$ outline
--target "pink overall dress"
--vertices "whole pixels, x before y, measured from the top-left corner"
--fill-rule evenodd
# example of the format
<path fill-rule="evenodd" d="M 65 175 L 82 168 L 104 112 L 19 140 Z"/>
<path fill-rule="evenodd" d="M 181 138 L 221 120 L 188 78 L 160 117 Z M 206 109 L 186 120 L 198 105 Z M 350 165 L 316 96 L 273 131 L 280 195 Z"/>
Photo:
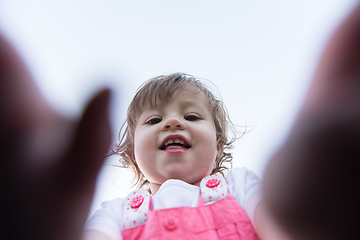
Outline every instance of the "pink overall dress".
<path fill-rule="evenodd" d="M 236 239 L 259 240 L 247 215 L 235 198 L 228 194 L 226 185 L 226 192 L 217 191 L 216 188 L 226 181 L 220 175 L 216 175 L 204 178 L 200 186 L 202 197 L 199 198 L 199 203 L 197 207 L 184 207 L 156 210 L 152 209 L 151 197 L 144 191 L 140 193 L 134 192 L 128 199 L 129 206 L 124 206 L 130 211 L 136 212 L 138 214 L 147 218 L 141 222 L 136 219 L 127 220 L 132 224 L 123 227 L 122 235 L 124 240 L 137 239 L 154 239 L 158 240 L 163 239 L 169 239 L 173 240 L 180 239 L 201 239 L 208 240 L 219 239 L 234 240 Z M 207 200 L 216 199 L 221 199 L 209 204 L 204 204 Z M 215 191 L 210 191 L 210 195 L 205 193 L 204 188 L 208 188 Z"/>

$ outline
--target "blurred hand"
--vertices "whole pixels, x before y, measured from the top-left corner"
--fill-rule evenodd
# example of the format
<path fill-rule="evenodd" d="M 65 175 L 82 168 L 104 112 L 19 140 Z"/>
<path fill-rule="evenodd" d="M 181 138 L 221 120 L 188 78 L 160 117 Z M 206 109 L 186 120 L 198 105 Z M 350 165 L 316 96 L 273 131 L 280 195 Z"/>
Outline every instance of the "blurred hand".
<path fill-rule="evenodd" d="M 296 239 L 360 239 L 357 225 L 360 214 L 360 84 L 360 3 L 333 35 L 324 51 L 307 98 L 290 135 L 285 144 L 269 163 L 264 180 L 265 199 L 269 209 L 282 226 Z"/>
<path fill-rule="evenodd" d="M 96 177 L 106 155 L 110 142 L 110 129 L 107 116 L 107 112 L 109 97 L 109 91 L 105 90 L 96 95 L 87 106 L 80 121 L 73 121 L 62 116 L 50 109 L 36 88 L 29 73 L 21 60 L 4 38 L 0 37 L 0 178 L 1 190 L 0 239 L 79 239 L 86 219 L 93 194 Z"/>

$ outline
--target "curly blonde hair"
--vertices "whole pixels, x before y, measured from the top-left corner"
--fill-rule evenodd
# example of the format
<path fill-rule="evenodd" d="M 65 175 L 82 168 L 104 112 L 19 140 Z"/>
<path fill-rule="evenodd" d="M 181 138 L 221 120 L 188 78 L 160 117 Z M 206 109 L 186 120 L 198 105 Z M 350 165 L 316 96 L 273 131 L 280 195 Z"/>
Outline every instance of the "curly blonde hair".
<path fill-rule="evenodd" d="M 188 74 L 180 73 L 173 73 L 175 74 L 157 76 L 149 80 L 139 87 L 134 97 L 127 110 L 127 118 L 120 130 L 119 137 L 119 143 L 115 145 L 111 151 L 110 155 L 116 155 L 120 156 L 121 167 L 129 168 L 135 173 L 134 182 L 134 186 L 138 184 L 138 188 L 142 188 L 149 183 L 141 171 L 134 157 L 134 133 L 138 118 L 141 114 L 146 106 L 154 107 L 158 101 L 165 102 L 170 99 L 177 89 L 189 86 L 193 86 L 199 89 L 208 100 L 210 110 L 212 114 L 218 142 L 220 143 L 221 148 L 221 152 L 217 157 L 216 164 L 211 174 L 220 173 L 224 176 L 224 171 L 232 167 L 232 154 L 227 151 L 233 148 L 233 143 L 236 138 L 236 132 L 234 126 L 231 121 L 228 113 L 222 101 L 215 97 L 213 93 L 198 79 Z M 229 138 L 229 130 L 232 132 L 233 136 Z M 226 165 L 230 165 L 228 168 Z"/>

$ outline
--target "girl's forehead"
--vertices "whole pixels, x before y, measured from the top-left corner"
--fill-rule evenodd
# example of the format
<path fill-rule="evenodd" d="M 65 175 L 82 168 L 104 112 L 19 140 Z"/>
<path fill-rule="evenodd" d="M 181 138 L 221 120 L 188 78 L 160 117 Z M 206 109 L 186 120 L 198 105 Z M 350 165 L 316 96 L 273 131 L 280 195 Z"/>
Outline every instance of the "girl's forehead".
<path fill-rule="evenodd" d="M 196 87 L 192 86 L 189 86 L 185 88 L 180 88 L 175 91 L 172 95 L 167 97 L 168 98 L 160 98 L 160 97 L 155 101 L 150 101 L 144 106 L 144 110 L 147 109 L 154 109 L 161 108 L 171 103 L 177 103 L 183 105 L 184 107 L 188 106 L 209 107 L 209 102 L 205 95 L 201 90 Z"/>

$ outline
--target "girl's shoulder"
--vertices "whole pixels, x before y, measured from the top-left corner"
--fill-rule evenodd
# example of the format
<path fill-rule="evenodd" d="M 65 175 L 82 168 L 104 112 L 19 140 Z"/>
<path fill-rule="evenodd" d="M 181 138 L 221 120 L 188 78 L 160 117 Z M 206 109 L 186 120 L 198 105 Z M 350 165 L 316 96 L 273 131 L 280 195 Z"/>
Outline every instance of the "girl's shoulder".
<path fill-rule="evenodd" d="M 238 167 L 230 170 L 229 174 L 227 175 L 226 180 L 228 185 L 229 191 L 232 195 L 236 195 L 240 194 L 249 196 L 258 191 L 261 189 L 261 183 L 262 183 L 259 177 L 252 171 L 244 167 Z"/>
<path fill-rule="evenodd" d="M 260 178 L 252 171 L 245 167 L 235 167 L 230 170 L 226 178 L 228 182 L 229 181 L 237 181 L 242 180 L 246 181 L 250 179 L 254 179 L 260 180 Z"/>

